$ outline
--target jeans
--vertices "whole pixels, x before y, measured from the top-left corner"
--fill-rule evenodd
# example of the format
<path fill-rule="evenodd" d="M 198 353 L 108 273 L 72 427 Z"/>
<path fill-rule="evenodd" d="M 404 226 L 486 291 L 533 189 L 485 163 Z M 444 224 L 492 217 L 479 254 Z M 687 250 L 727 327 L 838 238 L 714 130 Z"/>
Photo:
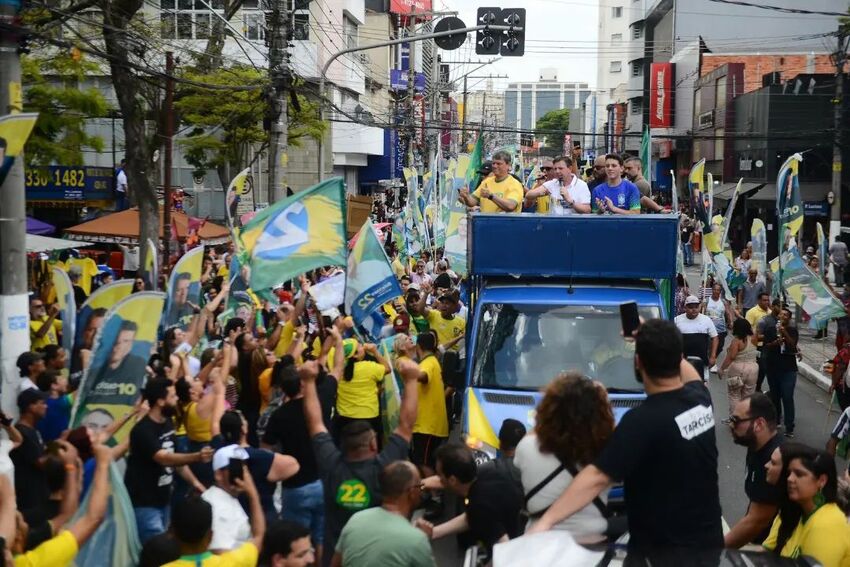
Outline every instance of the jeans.
<path fill-rule="evenodd" d="M 770 397 L 776 407 L 777 413 L 777 422 L 781 421 L 784 412 L 784 423 L 786 433 L 793 433 L 795 425 L 795 416 L 794 393 L 796 384 L 797 374 L 796 370 L 781 372 L 772 372 L 768 371 L 767 377 L 770 388 Z"/>
<path fill-rule="evenodd" d="M 324 493 L 321 480 L 317 480 L 311 483 L 295 488 L 282 487 L 282 519 L 293 521 L 310 529 L 314 544 L 321 545 L 324 540 L 324 526 L 325 522 L 324 503 Z M 327 550 L 332 555 L 334 550 Z"/>
<path fill-rule="evenodd" d="M 693 264 L 693 246 L 689 243 L 681 243 L 683 254 L 683 261 L 685 266 L 689 266 Z"/>
<path fill-rule="evenodd" d="M 116 191 L 115 194 L 115 211 L 118 212 L 128 209 L 128 201 L 127 197 L 126 192 Z"/>
<path fill-rule="evenodd" d="M 151 507 L 140 507 L 134 508 L 134 510 L 140 542 L 144 545 L 148 540 L 155 536 L 165 532 L 169 528 L 170 514 L 170 508 L 166 506 L 161 508 Z"/>

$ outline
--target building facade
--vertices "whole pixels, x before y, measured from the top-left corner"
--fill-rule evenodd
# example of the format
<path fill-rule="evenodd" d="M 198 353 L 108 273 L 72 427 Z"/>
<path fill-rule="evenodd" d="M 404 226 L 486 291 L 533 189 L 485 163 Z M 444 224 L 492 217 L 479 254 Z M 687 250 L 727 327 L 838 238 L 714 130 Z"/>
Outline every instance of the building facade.
<path fill-rule="evenodd" d="M 586 100 L 590 92 L 588 83 L 566 82 L 559 82 L 555 69 L 542 69 L 538 82 L 514 83 L 509 83 L 504 95 L 504 123 L 507 127 L 525 131 L 533 130 L 536 126 L 537 120 L 552 110 L 566 109 L 575 110 L 580 109 L 582 101 Z"/>

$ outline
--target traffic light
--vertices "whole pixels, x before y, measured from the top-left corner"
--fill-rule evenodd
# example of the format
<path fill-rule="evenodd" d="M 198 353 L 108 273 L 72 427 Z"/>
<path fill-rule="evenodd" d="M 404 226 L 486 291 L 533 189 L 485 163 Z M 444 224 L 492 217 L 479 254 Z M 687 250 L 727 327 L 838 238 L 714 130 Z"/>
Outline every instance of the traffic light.
<path fill-rule="evenodd" d="M 522 8 L 516 9 L 502 9 L 495 7 L 478 8 L 476 26 L 484 25 L 488 28 L 476 31 L 476 54 L 483 55 L 521 56 L 524 52 L 526 10 Z M 489 27 L 494 25 L 499 26 L 510 26 L 507 30 L 502 29 L 494 30 Z"/>
<path fill-rule="evenodd" d="M 521 8 L 517 9 L 505 9 L 501 11 L 500 20 L 500 24 L 510 26 L 512 29 L 503 32 L 502 40 L 500 50 L 501 56 L 522 56 L 524 52 L 526 9 Z"/>
<path fill-rule="evenodd" d="M 487 28 L 476 31 L 476 54 L 483 55 L 496 55 L 500 53 L 502 32 Z M 502 23 L 500 20 L 501 9 L 496 7 L 485 7 L 477 9 L 477 16 L 476 25 L 483 25 L 488 26 Z"/>

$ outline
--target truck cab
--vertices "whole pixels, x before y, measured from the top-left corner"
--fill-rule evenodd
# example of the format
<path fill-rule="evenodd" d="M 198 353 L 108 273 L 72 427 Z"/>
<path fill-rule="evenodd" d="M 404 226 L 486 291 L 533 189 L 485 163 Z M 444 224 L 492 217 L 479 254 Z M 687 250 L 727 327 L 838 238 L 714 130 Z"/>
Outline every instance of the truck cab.
<path fill-rule="evenodd" d="M 497 433 L 504 419 L 513 418 L 523 422 L 529 431 L 534 427 L 535 410 L 548 383 L 561 372 L 575 370 L 606 385 L 617 421 L 646 397 L 640 383 L 635 379 L 633 359 L 634 345 L 622 338 L 619 305 L 634 300 L 643 318 L 672 318 L 678 243 L 678 217 L 671 215 L 595 216 L 586 215 L 560 216 L 471 214 L 469 234 L 470 305 L 467 336 L 466 388 L 463 407 L 462 432 L 480 462 L 494 458 L 500 448 Z"/>

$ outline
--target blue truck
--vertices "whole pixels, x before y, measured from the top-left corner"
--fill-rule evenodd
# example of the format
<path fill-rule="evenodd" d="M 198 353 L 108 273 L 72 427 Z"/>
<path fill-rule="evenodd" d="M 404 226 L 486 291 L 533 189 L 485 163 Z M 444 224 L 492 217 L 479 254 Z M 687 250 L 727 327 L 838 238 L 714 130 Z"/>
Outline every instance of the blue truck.
<path fill-rule="evenodd" d="M 499 448 L 498 432 L 503 420 L 513 417 L 533 429 L 535 412 L 545 386 L 562 371 L 576 370 L 606 385 L 617 422 L 628 409 L 640 403 L 646 397 L 634 374 L 633 344 L 622 339 L 619 304 L 635 300 L 642 318 L 672 318 L 678 247 L 678 216 L 670 215 L 593 216 L 587 215 L 561 216 L 472 214 L 470 219 L 468 264 L 470 289 L 466 344 L 467 354 L 466 383 L 461 424 L 465 442 L 475 449 L 478 462 L 494 458 Z"/>

